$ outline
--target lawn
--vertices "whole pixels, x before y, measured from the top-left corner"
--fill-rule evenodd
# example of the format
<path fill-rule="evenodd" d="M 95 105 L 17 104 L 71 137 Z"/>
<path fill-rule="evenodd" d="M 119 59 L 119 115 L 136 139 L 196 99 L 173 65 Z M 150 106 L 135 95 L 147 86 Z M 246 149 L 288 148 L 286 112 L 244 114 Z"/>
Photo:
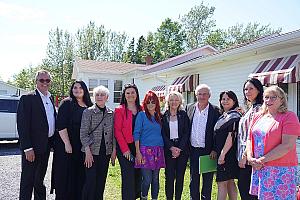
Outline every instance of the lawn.
<path fill-rule="evenodd" d="M 120 167 L 118 163 L 116 161 L 116 166 L 112 167 L 113 166 L 110 166 L 107 178 L 106 186 L 105 191 L 105 199 L 108 200 L 112 200 L 121 199 L 121 176 Z M 186 200 L 190 199 L 189 196 L 189 180 L 190 178 L 189 167 L 187 167 L 185 177 L 184 190 L 183 188 L 182 200 Z M 165 181 L 164 169 L 163 168 L 160 172 L 160 183 L 159 198 L 157 199 L 165 199 L 165 191 L 164 187 Z M 213 200 L 217 199 L 217 185 L 215 181 L 214 181 L 213 185 L 212 198 Z M 150 195 L 150 190 L 149 192 L 149 196 Z M 150 199 L 149 197 L 147 198 Z"/>

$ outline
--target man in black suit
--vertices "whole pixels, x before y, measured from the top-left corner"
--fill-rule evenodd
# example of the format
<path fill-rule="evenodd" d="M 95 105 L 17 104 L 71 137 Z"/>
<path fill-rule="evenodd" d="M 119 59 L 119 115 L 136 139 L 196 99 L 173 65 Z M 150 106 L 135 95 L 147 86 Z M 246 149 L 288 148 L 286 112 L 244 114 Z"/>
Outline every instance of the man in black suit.
<path fill-rule="evenodd" d="M 34 200 L 46 200 L 46 188 L 43 183 L 47 169 L 49 156 L 55 129 L 55 123 L 56 113 L 52 97 L 48 90 L 51 82 L 51 77 L 48 71 L 44 70 L 41 70 L 36 73 L 36 90 L 26 95 L 23 95 L 20 100 L 17 113 L 17 127 L 19 136 L 20 148 L 22 152 L 22 167 L 20 187 L 20 193 L 19 200 L 31 200 L 33 188 L 34 190 Z"/>
<path fill-rule="evenodd" d="M 191 104 L 187 105 L 187 114 L 190 120 L 191 124 L 191 131 L 190 142 L 191 146 L 190 159 L 190 173 L 191 177 L 190 186 L 190 198 L 193 200 L 200 200 L 200 185 L 199 162 L 199 157 L 203 155 L 210 155 L 210 159 L 216 159 L 216 153 L 214 150 L 214 142 L 213 137 L 214 131 L 214 127 L 220 115 L 219 109 L 208 102 L 211 95 L 211 90 L 206 84 L 202 84 L 196 87 L 195 94 L 198 102 Z M 213 172 L 211 172 L 202 174 L 202 182 L 201 199 L 204 200 L 211 199 L 212 184 L 213 178 Z"/>

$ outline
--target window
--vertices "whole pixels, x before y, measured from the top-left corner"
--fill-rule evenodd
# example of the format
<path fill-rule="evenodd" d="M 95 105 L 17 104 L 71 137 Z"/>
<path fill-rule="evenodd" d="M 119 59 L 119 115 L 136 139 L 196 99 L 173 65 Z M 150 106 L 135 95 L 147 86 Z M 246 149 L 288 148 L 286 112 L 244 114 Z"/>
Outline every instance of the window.
<path fill-rule="evenodd" d="M 8 91 L 6 90 L 0 90 L 0 95 L 6 95 Z"/>
<path fill-rule="evenodd" d="M 98 80 L 96 79 L 89 79 L 89 91 L 92 92 L 94 88 L 98 86 Z"/>
<path fill-rule="evenodd" d="M 121 101 L 122 90 L 122 86 L 123 84 L 121 80 L 115 80 L 114 83 L 114 103 L 120 103 Z"/>
<path fill-rule="evenodd" d="M 99 85 L 102 85 L 106 87 L 107 89 L 108 87 L 108 80 L 99 80 Z"/>
<path fill-rule="evenodd" d="M 90 94 L 92 97 L 93 95 L 93 89 L 98 86 L 101 85 L 106 86 L 104 87 L 108 88 L 108 80 L 100 79 L 101 80 L 95 79 L 89 79 L 89 88 L 88 86 Z"/>
<path fill-rule="evenodd" d="M 2 99 L 0 99 L 0 100 L 0 112 L 11 113 L 15 113 L 17 112 L 17 108 L 19 100 Z"/>

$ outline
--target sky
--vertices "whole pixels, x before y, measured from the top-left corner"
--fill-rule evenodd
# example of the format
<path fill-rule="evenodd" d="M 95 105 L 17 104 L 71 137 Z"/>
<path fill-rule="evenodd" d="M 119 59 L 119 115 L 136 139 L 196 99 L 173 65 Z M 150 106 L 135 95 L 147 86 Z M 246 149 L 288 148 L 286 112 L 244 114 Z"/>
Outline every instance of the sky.
<path fill-rule="evenodd" d="M 12 80 L 12 76 L 24 68 L 39 65 L 46 56 L 46 52 L 49 31 L 58 28 L 65 30 L 73 34 L 80 28 L 85 27 L 91 20 L 98 26 L 103 25 L 107 29 L 119 32 L 126 32 L 129 38 L 133 37 L 137 38 L 142 35 L 146 36 L 149 31 L 155 32 L 163 20 L 169 17 L 173 20 L 178 20 L 180 16 L 188 13 L 192 7 L 201 4 L 201 0 L 125 0 L 61 0 L 0 0 L 0 79 L 5 81 Z M 257 22 L 264 25 L 270 24 L 272 28 L 276 29 L 281 27 L 283 33 L 295 30 L 300 29 L 300 0 L 203 0 L 204 4 L 208 6 L 214 6 L 216 9 L 213 17 L 216 21 L 217 27 L 225 29 L 238 23 Z"/>

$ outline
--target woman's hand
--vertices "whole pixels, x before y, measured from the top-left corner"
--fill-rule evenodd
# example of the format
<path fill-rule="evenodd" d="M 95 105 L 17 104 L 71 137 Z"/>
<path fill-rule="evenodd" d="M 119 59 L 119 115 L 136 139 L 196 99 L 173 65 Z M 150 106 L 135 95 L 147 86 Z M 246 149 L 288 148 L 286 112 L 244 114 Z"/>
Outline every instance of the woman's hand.
<path fill-rule="evenodd" d="M 221 165 L 225 163 L 225 154 L 221 153 L 218 159 L 218 164 Z"/>
<path fill-rule="evenodd" d="M 65 144 L 65 152 L 71 154 L 72 152 L 72 145 L 68 142 L 66 143 Z"/>
<path fill-rule="evenodd" d="M 140 152 L 136 152 L 136 160 L 137 164 L 141 164 L 142 162 L 142 154 Z"/>
<path fill-rule="evenodd" d="M 248 159 L 248 160 L 251 165 L 255 170 L 259 170 L 263 168 L 264 164 L 263 166 L 262 162 L 255 158 L 252 158 Z"/>
<path fill-rule="evenodd" d="M 245 166 L 247 161 L 246 157 L 243 157 L 238 163 L 239 167 L 241 168 L 245 168 Z"/>
<path fill-rule="evenodd" d="M 131 153 L 129 149 L 128 151 L 124 152 L 123 155 L 127 160 L 130 160 L 130 155 Z"/>
<path fill-rule="evenodd" d="M 176 158 L 180 156 L 181 149 L 180 149 L 177 147 L 172 146 L 170 149 L 172 153 L 172 158 Z"/>
<path fill-rule="evenodd" d="M 94 162 L 92 153 L 91 152 L 89 147 L 86 147 L 85 150 L 85 161 L 84 163 L 87 168 L 93 167 L 92 166 L 93 162 Z"/>
<path fill-rule="evenodd" d="M 116 150 L 114 147 L 111 155 L 111 162 L 112 166 L 115 166 L 116 154 Z"/>

